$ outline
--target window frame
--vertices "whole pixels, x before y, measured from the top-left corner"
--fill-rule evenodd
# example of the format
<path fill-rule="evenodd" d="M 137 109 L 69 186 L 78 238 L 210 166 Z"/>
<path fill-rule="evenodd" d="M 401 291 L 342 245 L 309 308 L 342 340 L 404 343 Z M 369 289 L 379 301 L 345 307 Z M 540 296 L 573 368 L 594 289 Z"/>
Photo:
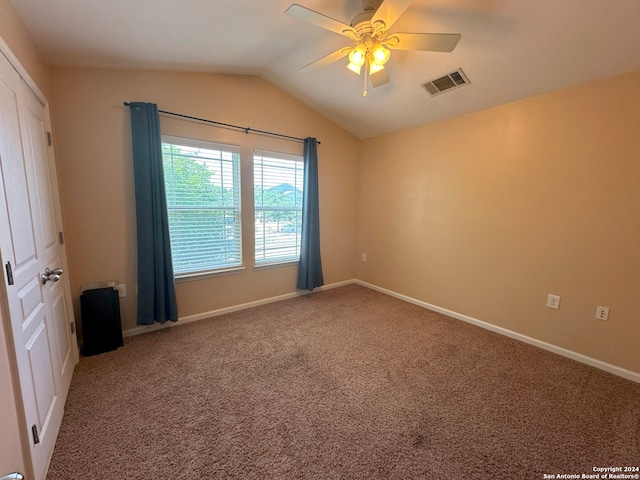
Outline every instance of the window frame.
<path fill-rule="evenodd" d="M 242 167 L 241 146 L 233 145 L 211 141 L 163 134 L 161 138 L 162 144 L 172 145 L 231 153 L 233 156 L 231 162 L 233 191 L 232 195 L 234 200 L 233 206 L 228 206 L 223 203 L 217 206 L 203 206 L 203 209 L 220 210 L 232 210 L 237 221 L 236 233 L 238 240 L 236 240 L 238 261 L 228 265 L 222 265 L 218 267 L 179 272 L 175 273 L 175 263 L 173 263 L 176 282 L 188 281 L 217 276 L 239 273 L 244 271 L 242 215 L 242 206 L 241 173 Z M 164 194 L 167 201 L 167 212 L 169 216 L 172 209 L 169 204 L 168 190 Z M 172 254 L 172 263 L 174 250 L 173 242 L 171 242 Z M 163 173 L 166 177 L 164 169 L 164 152 L 163 155 Z M 165 188 L 168 186 L 165 178 Z M 221 159 L 216 161 L 227 161 Z M 171 222 L 169 226 L 171 231 Z"/>
<path fill-rule="evenodd" d="M 300 154 L 295 154 L 259 149 L 254 149 L 252 158 L 253 170 L 253 190 L 254 212 L 253 218 L 254 224 L 254 236 L 253 240 L 254 250 L 254 270 L 274 268 L 289 265 L 299 264 L 301 244 L 302 200 L 304 193 L 304 157 Z M 300 229 L 299 231 L 295 231 L 296 235 L 296 256 L 266 257 L 264 253 L 259 261 L 258 255 L 258 212 L 272 211 L 274 210 L 263 205 L 259 206 L 256 200 L 256 187 L 264 187 L 264 179 L 261 175 L 262 181 L 261 185 L 256 184 L 256 172 L 257 164 L 256 157 L 271 159 L 286 162 L 296 162 L 296 167 L 292 169 L 297 180 L 299 174 L 299 183 L 295 182 L 294 188 L 300 192 L 300 199 L 299 206 L 283 208 L 278 208 L 275 210 L 286 212 L 298 212 Z"/>

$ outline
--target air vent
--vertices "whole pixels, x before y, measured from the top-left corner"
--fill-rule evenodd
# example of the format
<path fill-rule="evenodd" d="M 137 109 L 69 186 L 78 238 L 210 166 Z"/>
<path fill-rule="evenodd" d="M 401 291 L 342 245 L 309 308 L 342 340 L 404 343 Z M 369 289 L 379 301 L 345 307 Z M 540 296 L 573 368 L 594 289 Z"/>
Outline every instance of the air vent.
<path fill-rule="evenodd" d="M 421 85 L 432 97 L 454 89 L 461 87 L 470 83 L 468 79 L 461 69 L 459 69 L 447 75 L 426 82 Z"/>

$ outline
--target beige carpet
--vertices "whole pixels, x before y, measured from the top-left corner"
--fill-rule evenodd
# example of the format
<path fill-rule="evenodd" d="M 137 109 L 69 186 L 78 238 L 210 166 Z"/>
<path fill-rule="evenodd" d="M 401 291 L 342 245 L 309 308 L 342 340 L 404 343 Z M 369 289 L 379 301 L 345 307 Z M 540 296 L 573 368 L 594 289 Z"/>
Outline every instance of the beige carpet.
<path fill-rule="evenodd" d="M 594 467 L 640 465 L 640 385 L 356 285 L 351 285 L 131 338 L 119 350 L 81 360 L 74 377 L 48 480 L 193 479 L 542 479 L 544 474 L 591 474 Z"/>

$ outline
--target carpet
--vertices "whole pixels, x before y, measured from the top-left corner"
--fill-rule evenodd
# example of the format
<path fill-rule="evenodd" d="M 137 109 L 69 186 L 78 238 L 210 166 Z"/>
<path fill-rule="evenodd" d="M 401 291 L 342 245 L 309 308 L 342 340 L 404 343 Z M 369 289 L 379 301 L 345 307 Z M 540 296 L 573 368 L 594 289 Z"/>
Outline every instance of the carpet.
<path fill-rule="evenodd" d="M 129 338 L 119 350 L 81 359 L 76 369 L 47 480 L 114 479 L 439 479 L 443 480 L 540 479 L 547 475 L 594 474 L 594 468 L 640 465 L 640 385 L 543 350 L 402 301 L 354 284 Z"/>

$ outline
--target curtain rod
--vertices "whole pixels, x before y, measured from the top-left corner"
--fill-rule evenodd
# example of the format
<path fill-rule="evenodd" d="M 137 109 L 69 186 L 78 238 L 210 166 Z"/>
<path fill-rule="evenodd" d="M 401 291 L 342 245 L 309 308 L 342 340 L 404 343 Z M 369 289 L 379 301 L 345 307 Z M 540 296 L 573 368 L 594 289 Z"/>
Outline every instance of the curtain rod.
<path fill-rule="evenodd" d="M 167 111 L 162 110 L 158 110 L 159 113 L 198 121 L 241 130 L 248 134 L 251 132 L 283 138 L 304 142 L 303 138 L 296 137 L 272 132 L 234 125 L 201 118 Z M 124 106 L 129 106 L 130 102 L 124 102 Z M 321 144 L 321 142 L 317 140 L 317 144 Z"/>

